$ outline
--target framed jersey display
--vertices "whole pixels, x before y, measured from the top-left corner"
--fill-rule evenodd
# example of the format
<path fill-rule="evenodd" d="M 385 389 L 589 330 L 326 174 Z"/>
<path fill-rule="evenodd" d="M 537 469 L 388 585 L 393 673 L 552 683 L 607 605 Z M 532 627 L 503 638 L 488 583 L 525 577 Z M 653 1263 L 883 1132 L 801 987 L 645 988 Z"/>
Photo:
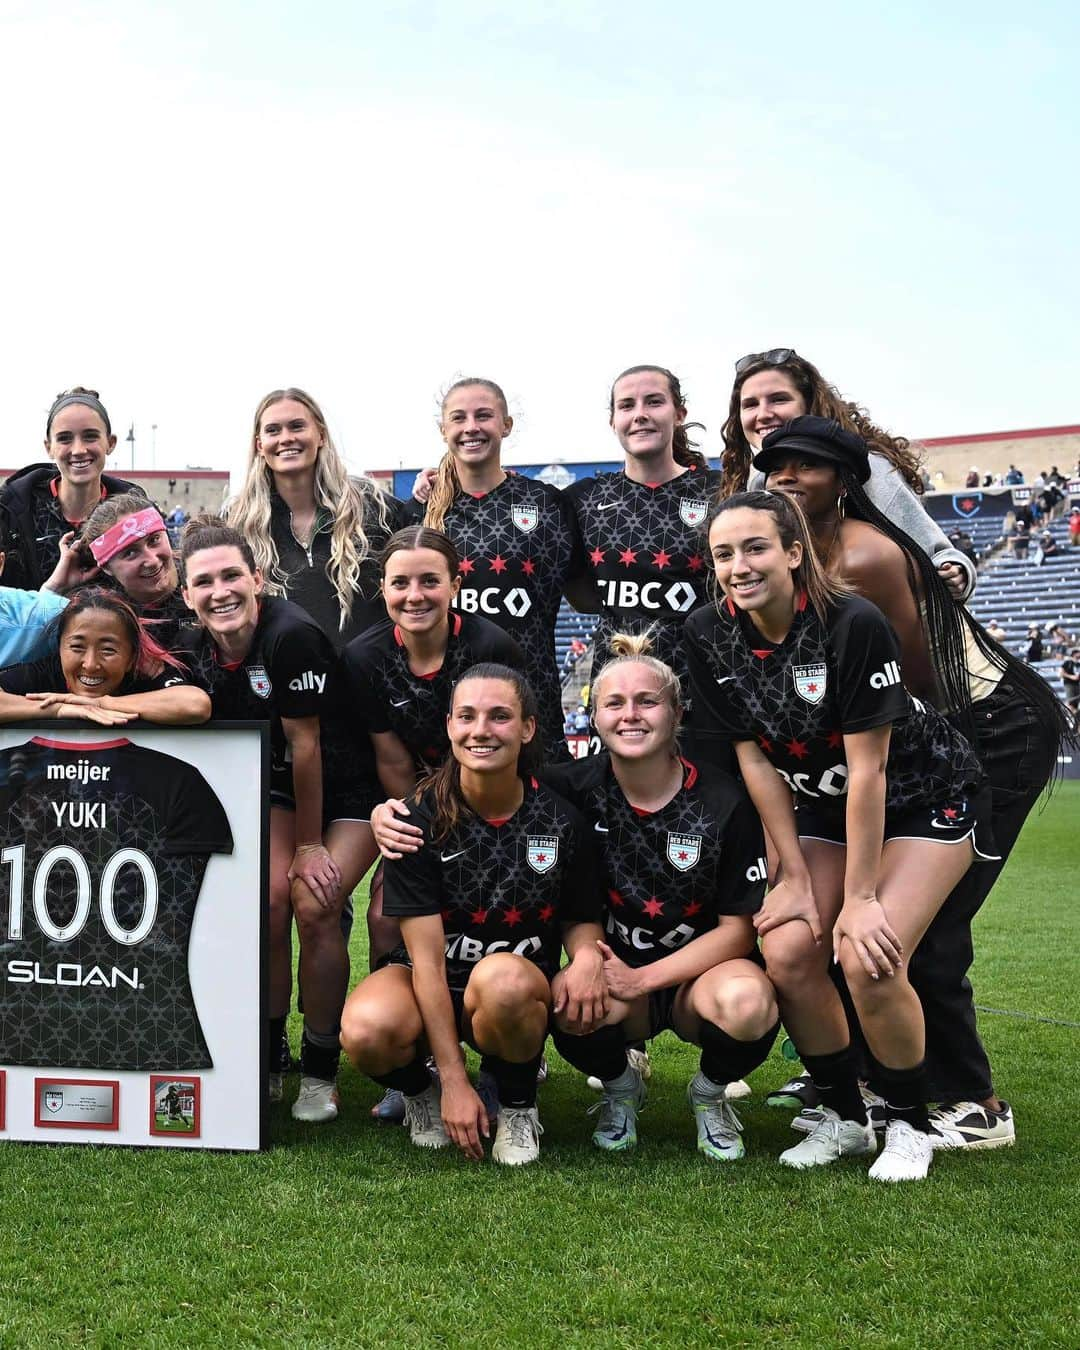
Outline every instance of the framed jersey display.
<path fill-rule="evenodd" d="M 256 1150 L 264 1140 L 266 969 L 268 735 L 264 723 L 219 723 L 202 727 L 94 727 L 84 721 L 0 726 L 0 1068 L 4 1073 L 7 1105 L 0 1138 L 55 1141 L 62 1127 L 65 1141 Z M 172 1098 L 156 1100 L 171 1084 Z"/>

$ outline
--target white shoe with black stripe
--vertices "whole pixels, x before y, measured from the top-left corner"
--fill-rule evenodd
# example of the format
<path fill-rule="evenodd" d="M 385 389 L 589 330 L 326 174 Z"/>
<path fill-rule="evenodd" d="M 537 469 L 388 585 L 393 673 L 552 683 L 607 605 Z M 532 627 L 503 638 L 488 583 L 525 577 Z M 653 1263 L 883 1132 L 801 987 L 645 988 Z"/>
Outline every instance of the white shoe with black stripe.
<path fill-rule="evenodd" d="M 964 1148 L 989 1149 L 1012 1146 L 1016 1140 L 1015 1125 L 1012 1110 L 1008 1103 L 1003 1101 L 1000 1112 L 968 1100 L 945 1107 L 941 1107 L 930 1113 L 931 1141 L 935 1149 L 959 1149 Z"/>

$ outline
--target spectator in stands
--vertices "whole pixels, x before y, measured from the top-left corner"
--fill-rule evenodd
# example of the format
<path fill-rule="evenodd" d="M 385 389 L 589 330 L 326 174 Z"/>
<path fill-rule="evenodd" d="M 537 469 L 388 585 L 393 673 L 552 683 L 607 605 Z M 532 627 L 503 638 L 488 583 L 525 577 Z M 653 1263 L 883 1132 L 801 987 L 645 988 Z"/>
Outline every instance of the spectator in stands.
<path fill-rule="evenodd" d="M 1068 523 L 1070 548 L 1080 546 L 1080 507 L 1075 506 L 1071 509 Z"/>
<path fill-rule="evenodd" d="M 565 655 L 562 668 L 562 675 L 564 679 L 575 671 L 579 661 L 587 649 L 586 643 L 579 637 L 575 635 L 572 639 Z"/>
<path fill-rule="evenodd" d="M 1015 465 L 1010 463 L 1008 470 L 1004 477 L 1004 481 L 1005 485 L 1020 485 L 1024 483 L 1024 475 Z"/>
<path fill-rule="evenodd" d="M 1059 489 L 1063 489 L 1066 485 L 1066 480 L 1060 472 L 1057 465 L 1052 465 L 1046 479 Z"/>
<path fill-rule="evenodd" d="M 1024 659 L 1031 665 L 1042 661 L 1044 657 L 1043 642 L 1043 633 L 1037 624 L 1031 624 L 1028 630 L 1028 644 Z"/>
<path fill-rule="evenodd" d="M 590 722 L 589 715 L 584 706 L 579 704 L 573 715 L 573 731 L 577 734 L 587 734 L 590 728 Z"/>
<path fill-rule="evenodd" d="M 1059 671 L 1064 686 L 1065 702 L 1071 713 L 1074 725 L 1080 730 L 1080 647 L 1074 646 L 1062 661 Z"/>
<path fill-rule="evenodd" d="M 564 735 L 568 737 L 576 733 L 575 713 L 572 709 L 567 709 L 564 716 L 564 723 L 563 727 Z"/>
<path fill-rule="evenodd" d="M 1016 525 L 1016 531 L 1011 540 L 1014 556 L 1019 560 L 1026 560 L 1031 536 L 1030 523 L 1018 514 Z"/>
<path fill-rule="evenodd" d="M 1058 552 L 1058 547 L 1053 535 L 1050 530 L 1044 529 L 1040 535 L 1034 558 L 1036 565 L 1042 565 L 1046 558 L 1053 556 Z"/>
<path fill-rule="evenodd" d="M 972 465 L 968 473 L 965 482 L 965 487 L 969 489 L 978 488 L 980 485 L 980 476 L 977 466 Z"/>
<path fill-rule="evenodd" d="M 982 486 L 985 488 L 989 488 L 994 485 L 995 480 L 993 475 L 989 472 L 984 475 L 982 482 Z"/>
<path fill-rule="evenodd" d="M 999 620 L 995 619 L 988 625 L 987 631 L 994 640 L 1000 643 L 1004 643 L 1007 638 L 1007 633 L 1001 624 Z"/>
<path fill-rule="evenodd" d="M 1075 639 L 1073 635 L 1063 628 L 1060 622 L 1048 624 L 1046 628 L 1051 655 L 1057 655 L 1064 656 L 1065 652 L 1074 644 Z"/>

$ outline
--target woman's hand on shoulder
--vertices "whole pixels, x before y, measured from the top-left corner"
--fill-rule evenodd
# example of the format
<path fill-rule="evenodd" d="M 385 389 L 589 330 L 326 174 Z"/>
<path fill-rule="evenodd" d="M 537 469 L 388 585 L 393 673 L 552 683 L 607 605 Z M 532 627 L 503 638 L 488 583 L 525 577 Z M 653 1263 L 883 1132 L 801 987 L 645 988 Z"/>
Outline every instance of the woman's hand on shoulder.
<path fill-rule="evenodd" d="M 398 860 L 405 854 L 418 852 L 423 843 L 423 831 L 418 827 L 408 823 L 404 818 L 410 814 L 405 802 L 399 799 L 392 798 L 373 808 L 370 820 L 371 827 L 382 856 L 391 860 Z"/>

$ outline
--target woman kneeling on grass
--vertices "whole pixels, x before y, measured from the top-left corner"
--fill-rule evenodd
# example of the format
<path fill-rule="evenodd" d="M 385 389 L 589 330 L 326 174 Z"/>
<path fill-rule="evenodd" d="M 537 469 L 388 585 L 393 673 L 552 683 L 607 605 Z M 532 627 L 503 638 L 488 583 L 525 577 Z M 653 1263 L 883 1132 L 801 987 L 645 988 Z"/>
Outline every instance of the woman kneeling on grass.
<path fill-rule="evenodd" d="M 567 1062 L 599 1080 L 604 1093 L 592 1142 L 605 1151 L 626 1152 L 637 1144 L 637 1116 L 646 1095 L 640 1062 L 628 1053 L 631 1044 L 669 1030 L 702 1049 L 699 1071 L 688 1088 L 700 1152 L 714 1162 L 742 1157 L 741 1125 L 728 1103 L 728 1086 L 765 1061 L 776 1033 L 779 1017 L 774 993 L 757 955 L 751 914 L 760 907 L 766 881 L 761 823 L 745 793 L 727 772 L 700 761 L 692 764 L 678 754 L 677 735 L 682 713 L 678 681 L 672 669 L 649 654 L 650 638 L 617 634 L 609 642 L 613 655 L 595 679 L 595 723 L 605 750 L 600 755 L 543 770 L 543 779 L 584 812 L 601 852 L 606 892 L 604 971 L 610 1006 L 602 1024 L 590 1030 L 556 1012 L 555 1042 Z M 415 827 L 389 813 L 403 804 L 391 802 L 372 813 L 376 838 L 391 857 L 415 849 L 420 841 Z M 561 972 L 554 982 L 558 1005 Z"/>
<path fill-rule="evenodd" d="M 453 691 L 447 725 L 452 753 L 418 789 L 410 810 L 427 846 L 385 865 L 384 911 L 400 921 L 403 944 L 352 992 L 342 1018 L 342 1045 L 354 1065 L 383 1086 L 403 1092 L 412 1143 L 434 1149 L 454 1142 L 468 1158 L 480 1159 L 489 1129 L 487 1107 L 468 1080 L 460 1041 L 478 1050 L 497 1088 L 499 1106 L 493 1160 L 513 1166 L 538 1158 L 540 1127 L 536 1105 L 536 1077 L 553 1007 L 579 1032 L 589 1032 L 607 1013 L 600 950 L 601 886 L 588 826 L 574 808 L 531 776 L 531 748 L 536 732 L 535 698 L 521 674 L 498 664 L 481 664 L 465 672 Z M 571 959 L 552 995 L 562 945 Z M 425 1061 L 429 1048 L 439 1074 L 435 1082 Z"/>
<path fill-rule="evenodd" d="M 743 779 L 780 856 L 783 882 L 772 890 L 755 922 L 783 1018 L 824 1103 L 821 1120 L 807 1138 L 780 1156 L 785 1165 L 802 1168 L 828 1163 L 843 1155 L 872 1155 L 877 1145 L 863 1105 L 844 1009 L 827 971 L 830 954 L 840 961 L 871 1056 L 871 1084 L 886 1099 L 886 1144 L 869 1175 L 887 1181 L 922 1179 L 931 1163 L 923 1013 L 906 967 L 930 921 L 976 857 L 992 855 L 992 844 L 982 840 L 989 805 L 980 765 L 966 740 L 939 714 L 910 697 L 902 685 L 899 644 L 880 610 L 825 574 L 814 553 L 805 519 L 793 499 L 768 493 L 743 493 L 718 503 L 710 512 L 709 545 L 723 599 L 716 607 L 697 611 L 686 624 L 697 736 L 735 744 Z"/>
<path fill-rule="evenodd" d="M 211 710 L 210 699 L 190 681 L 182 666 L 146 633 L 130 605 L 116 594 L 96 587 L 82 590 L 51 623 L 46 631 L 48 651 L 40 660 L 0 670 L 0 721 L 8 722 L 67 717 L 118 727 L 137 719 L 164 724 L 195 724 L 207 721 Z"/>

